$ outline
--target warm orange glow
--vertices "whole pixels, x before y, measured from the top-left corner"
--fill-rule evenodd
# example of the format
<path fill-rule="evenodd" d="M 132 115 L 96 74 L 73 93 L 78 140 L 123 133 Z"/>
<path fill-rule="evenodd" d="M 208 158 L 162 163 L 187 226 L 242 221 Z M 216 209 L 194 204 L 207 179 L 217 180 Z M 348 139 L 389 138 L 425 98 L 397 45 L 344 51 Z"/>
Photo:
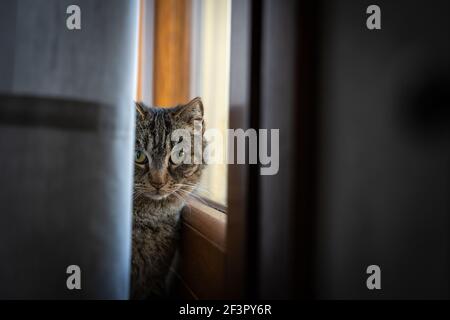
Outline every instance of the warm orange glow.
<path fill-rule="evenodd" d="M 153 89 L 154 105 L 164 107 L 189 102 L 190 84 L 189 77 L 190 67 L 190 30 L 191 0 L 155 0 L 155 27 L 154 60 Z"/>

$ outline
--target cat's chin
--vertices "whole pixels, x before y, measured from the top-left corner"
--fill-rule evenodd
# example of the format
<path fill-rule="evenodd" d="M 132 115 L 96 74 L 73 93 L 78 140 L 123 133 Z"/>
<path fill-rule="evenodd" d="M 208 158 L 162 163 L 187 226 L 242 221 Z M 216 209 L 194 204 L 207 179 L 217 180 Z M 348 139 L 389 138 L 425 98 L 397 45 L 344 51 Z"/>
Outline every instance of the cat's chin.
<path fill-rule="evenodd" d="M 146 194 L 146 196 L 152 200 L 157 201 L 161 201 L 165 199 L 170 195 L 168 194 L 163 194 L 165 195 L 159 194 Z"/>

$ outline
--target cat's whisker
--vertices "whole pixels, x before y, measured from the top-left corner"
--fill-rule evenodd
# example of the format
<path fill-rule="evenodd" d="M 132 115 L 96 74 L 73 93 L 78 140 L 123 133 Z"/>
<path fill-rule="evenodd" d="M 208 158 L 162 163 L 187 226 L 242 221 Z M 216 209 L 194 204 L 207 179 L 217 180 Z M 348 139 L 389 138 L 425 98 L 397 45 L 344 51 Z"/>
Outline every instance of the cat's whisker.
<path fill-rule="evenodd" d="M 203 204 L 209 206 L 209 204 L 200 196 L 193 194 L 190 195 L 195 199 L 199 201 Z"/>
<path fill-rule="evenodd" d="M 192 192 L 182 189 L 178 189 L 177 192 L 182 195 L 183 195 L 183 197 L 187 200 L 189 196 L 191 193 Z"/>
<path fill-rule="evenodd" d="M 185 191 L 192 192 L 196 189 L 195 188 L 194 186 L 183 186 L 179 187 L 179 189 Z"/>
<path fill-rule="evenodd" d="M 190 190 L 186 190 L 182 189 L 184 191 L 186 191 L 192 194 L 197 194 L 199 196 L 210 196 L 211 194 L 211 192 L 203 188 L 198 188 L 194 186 L 189 186 Z"/>
<path fill-rule="evenodd" d="M 201 196 L 194 194 L 196 193 L 191 193 L 184 190 L 182 190 L 180 189 L 179 191 L 183 192 L 186 197 L 191 197 L 201 202 L 206 205 L 209 205 L 205 201 Z"/>
<path fill-rule="evenodd" d="M 136 190 L 134 193 L 133 197 L 133 201 L 137 199 L 142 196 L 145 192 L 144 192 L 140 190 Z"/>
<path fill-rule="evenodd" d="M 211 192 L 204 187 L 199 185 L 187 183 L 183 183 L 181 184 L 177 184 L 177 186 L 184 187 L 193 187 L 193 190 L 196 190 L 209 194 L 210 196 Z"/>
<path fill-rule="evenodd" d="M 205 188 L 195 188 L 195 190 L 201 192 L 201 193 L 205 193 L 207 195 L 211 195 L 211 192 Z"/>
<path fill-rule="evenodd" d="M 202 189 L 202 188 L 194 184 L 188 184 L 183 183 L 179 184 L 176 184 L 177 187 L 182 188 L 186 187 L 190 189 L 191 192 L 196 189 Z"/>
<path fill-rule="evenodd" d="M 180 194 L 176 191 L 173 193 L 171 193 L 184 203 L 186 202 L 186 199 Z"/>

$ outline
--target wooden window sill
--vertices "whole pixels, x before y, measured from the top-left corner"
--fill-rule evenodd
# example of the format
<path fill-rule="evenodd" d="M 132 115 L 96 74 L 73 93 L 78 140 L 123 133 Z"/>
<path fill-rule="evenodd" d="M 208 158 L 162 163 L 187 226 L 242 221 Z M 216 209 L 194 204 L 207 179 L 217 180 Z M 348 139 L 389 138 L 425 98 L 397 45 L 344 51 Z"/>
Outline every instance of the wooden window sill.
<path fill-rule="evenodd" d="M 195 199 L 190 199 L 187 206 L 183 209 L 182 216 L 183 222 L 192 228 L 196 230 L 205 237 L 206 240 L 217 246 L 221 250 L 225 253 L 225 243 L 226 215 L 222 212 Z"/>
<path fill-rule="evenodd" d="M 172 294 L 177 298 L 198 299 L 219 299 L 224 297 L 225 257 L 226 249 L 225 245 L 226 237 L 226 214 L 199 201 L 191 198 L 182 212 L 181 238 L 177 261 L 173 274 Z"/>

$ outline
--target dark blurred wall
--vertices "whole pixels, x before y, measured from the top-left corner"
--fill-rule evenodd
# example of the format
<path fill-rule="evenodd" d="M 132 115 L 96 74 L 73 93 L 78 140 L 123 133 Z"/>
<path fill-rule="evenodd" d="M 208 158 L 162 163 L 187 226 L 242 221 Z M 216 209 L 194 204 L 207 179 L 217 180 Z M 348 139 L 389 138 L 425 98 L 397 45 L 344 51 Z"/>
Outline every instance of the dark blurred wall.
<path fill-rule="evenodd" d="M 0 245 L 0 298 L 82 298 L 123 299 L 128 298 L 130 253 L 133 130 L 138 1 L 105 0 L 1 0 L 0 5 Z M 70 31 L 66 27 L 66 9 L 71 3 L 81 7 L 81 30 Z M 77 264 L 81 269 L 81 290 L 68 290 L 66 286 L 66 267 Z"/>
<path fill-rule="evenodd" d="M 320 112 L 320 171 L 321 175 L 319 198 L 320 212 L 317 229 L 316 293 L 323 298 L 449 298 L 450 210 L 450 111 L 449 100 L 450 78 L 449 58 L 450 20 L 450 3 L 446 1 L 381 1 L 323 1 L 321 11 L 320 84 L 319 88 Z M 366 28 L 366 8 L 372 4 L 380 5 L 382 29 L 371 31 Z M 366 287 L 366 267 L 373 264 L 381 267 L 381 290 L 370 291 Z"/>

